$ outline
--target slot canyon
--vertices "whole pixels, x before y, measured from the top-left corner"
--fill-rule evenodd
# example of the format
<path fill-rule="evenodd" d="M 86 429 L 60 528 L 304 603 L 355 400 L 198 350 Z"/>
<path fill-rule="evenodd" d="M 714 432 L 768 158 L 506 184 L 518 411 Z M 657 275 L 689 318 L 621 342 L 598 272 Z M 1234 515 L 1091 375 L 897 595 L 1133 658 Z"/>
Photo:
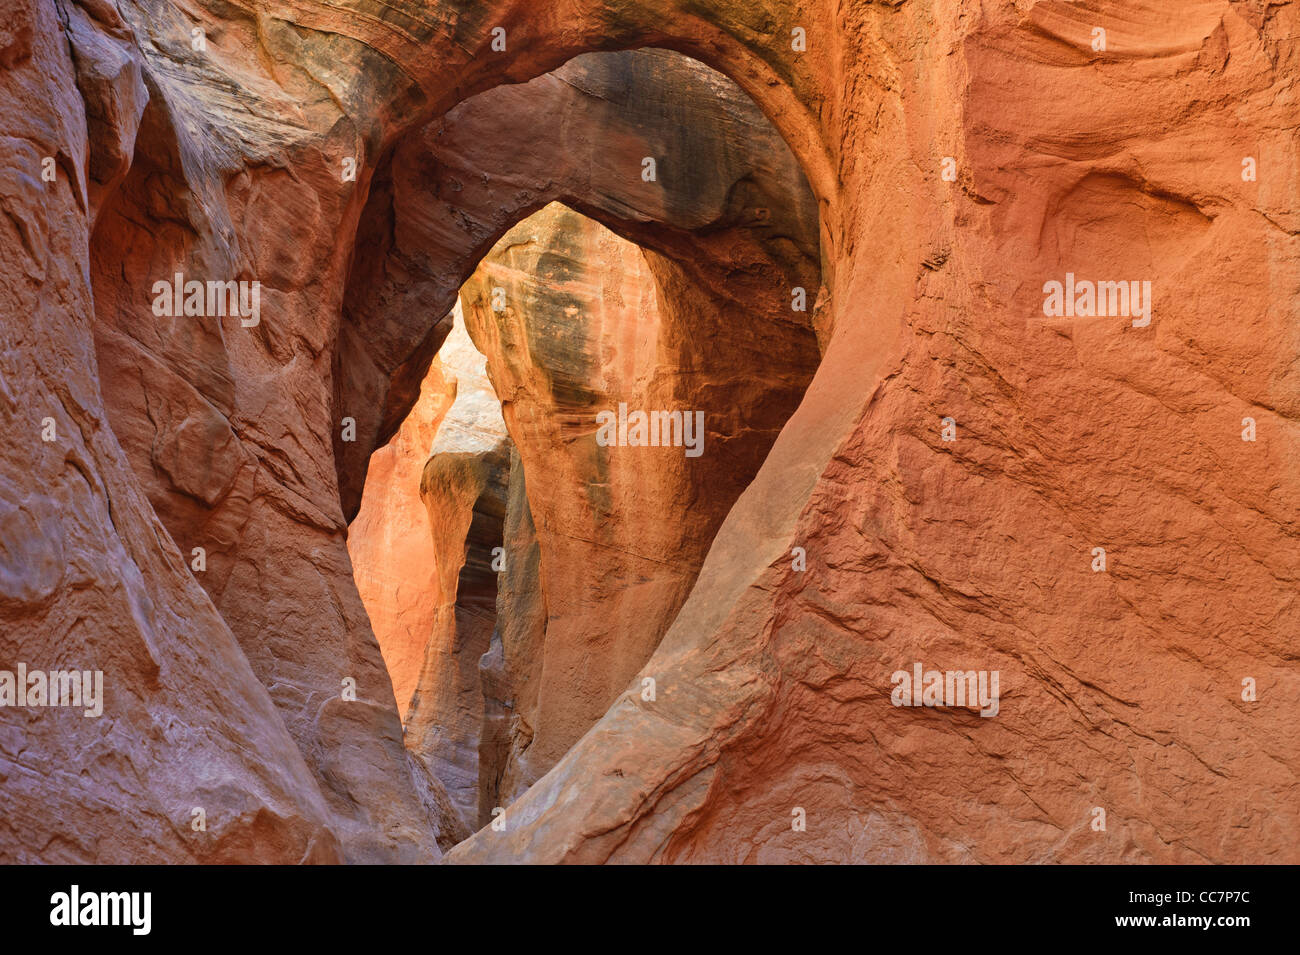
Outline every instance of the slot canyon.
<path fill-rule="evenodd" d="M 1300 4 L 1267 0 L 596 0 L 592 2 L 7 0 L 0 28 L 0 423 L 0 861 L 7 863 L 467 864 L 746 863 L 1300 863 L 1300 139 Z"/>

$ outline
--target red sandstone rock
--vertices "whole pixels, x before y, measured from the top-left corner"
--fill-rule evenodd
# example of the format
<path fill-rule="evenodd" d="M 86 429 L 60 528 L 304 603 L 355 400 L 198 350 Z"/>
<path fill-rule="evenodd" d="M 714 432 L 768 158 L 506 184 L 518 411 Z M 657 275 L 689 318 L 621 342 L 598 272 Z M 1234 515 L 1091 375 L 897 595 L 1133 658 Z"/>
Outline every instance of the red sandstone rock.
<path fill-rule="evenodd" d="M 419 399 L 393 439 L 371 455 L 361 508 L 349 527 L 348 544 L 354 577 L 392 681 L 399 714 L 405 719 L 439 604 L 438 570 L 426 512 L 419 493 L 421 473 L 444 417 L 456 397 L 459 379 L 435 358 L 422 384 Z"/>
<path fill-rule="evenodd" d="M 429 449 L 404 463 L 420 465 L 420 473 L 411 486 L 422 501 L 426 518 L 417 525 L 430 543 L 438 580 L 425 597 L 431 614 L 406 722 L 406 746 L 445 787 L 456 814 L 452 828 L 466 834 L 479 827 L 479 737 L 484 708 L 479 663 L 489 646 L 496 617 L 498 557 L 492 550 L 501 544 L 510 451 L 499 402 L 488 381 L 484 360 L 468 338 L 458 306 L 455 327 L 439 354 L 439 361 L 456 377 L 456 397 Z"/>
<path fill-rule="evenodd" d="M 4 662 L 104 668 L 107 690 L 102 720 L 51 710 L 0 709 L 0 857 L 23 861 L 435 859 L 440 797 L 409 765 L 389 677 L 350 575 L 345 524 L 360 504 L 365 466 L 414 402 L 460 280 L 528 207 L 558 198 L 529 176 L 520 207 L 480 194 L 459 210 L 451 183 L 427 177 L 465 228 L 442 261 L 406 276 L 385 197 L 458 101 L 536 77 L 587 51 L 659 44 L 695 55 L 735 79 L 773 121 L 806 172 L 820 219 L 822 365 L 758 475 L 724 519 L 683 609 L 641 672 L 658 680 L 653 704 L 629 691 L 507 812 L 505 831 L 483 830 L 449 854 L 453 861 L 1297 861 L 1296 516 L 1300 511 L 1295 303 L 1300 297 L 1294 134 L 1297 6 L 1229 1 L 1001 0 L 972 4 L 616 1 L 563 8 L 490 4 L 472 18 L 434 2 L 386 14 L 303 1 L 268 12 L 134 0 L 79 4 L 65 29 L 51 0 L 30 0 L 0 27 L 0 249 L 6 281 L 0 284 L 0 607 Z M 912 664 L 1001 670 L 1000 715 L 890 705 L 890 673 Z M 150 283 L 175 274 L 263 283 L 261 323 L 151 315 Z M 1153 322 L 1043 316 L 1041 288 L 1067 275 L 1153 282 Z M 672 191 L 625 220 L 666 225 L 632 237 L 679 261 L 680 282 L 708 290 L 674 235 Z M 563 129 L 552 114 L 514 111 L 468 167 Z M 636 147 L 594 139 L 594 157 L 636 155 Z M 761 243 L 739 239 L 738 257 L 762 271 Z M 498 54 L 484 24 L 500 21 L 511 39 Z M 187 825 L 194 806 L 209 806 L 206 835 Z M 194 546 L 209 552 L 205 573 L 186 569 Z M 806 29 L 808 52 L 791 50 L 791 26 Z M 343 677 L 357 680 L 358 702 L 340 698 Z M 342 418 L 355 418 L 359 441 L 342 441 Z M 791 830 L 791 808 L 807 810 L 807 831 Z M 1107 809 L 1107 831 L 1092 830 L 1093 807 Z"/>
<path fill-rule="evenodd" d="M 543 581 L 509 580 L 504 593 L 521 595 L 527 607 L 548 607 L 547 620 L 525 622 L 510 595 L 500 616 L 503 642 L 481 666 L 495 623 L 496 580 L 469 580 L 501 538 L 499 515 L 506 459 L 471 426 L 459 441 L 440 433 L 439 445 L 476 454 L 472 470 L 460 454 L 426 470 L 425 492 L 445 582 L 427 591 L 429 604 L 442 604 L 406 742 L 446 784 L 466 826 L 477 829 L 545 772 L 598 717 L 649 655 L 685 598 L 716 527 L 758 466 L 812 372 L 817 354 L 805 318 L 791 311 L 781 273 L 804 274 L 816 248 L 802 194 L 779 195 L 782 170 L 791 175 L 794 162 L 743 95 L 692 60 L 653 51 L 614 58 L 581 58 L 499 103 L 489 94 L 470 101 L 394 165 L 389 196 L 398 225 L 386 260 L 405 277 L 417 271 L 431 287 L 466 235 L 446 232 L 447 223 L 465 221 L 434 202 L 425 182 L 430 168 L 453 187 L 460 210 L 477 209 L 489 220 L 468 233 L 482 235 L 514 205 L 528 205 L 516 188 L 529 175 L 537 193 L 572 191 L 614 222 L 691 262 L 690 276 L 664 258 L 645 259 L 635 246 L 567 209 L 553 205 L 506 234 L 487 260 L 507 268 L 501 323 L 482 317 L 494 282 L 482 269 L 470 285 L 479 304 L 473 325 L 501 386 L 512 430 L 533 470 L 543 515 Z M 595 415 L 622 402 L 637 408 L 707 411 L 708 456 L 694 468 L 681 448 L 610 454 L 594 445 Z M 516 158 L 482 148 L 496 139 L 523 96 L 534 110 L 572 115 L 564 136 L 538 153 Z M 665 209 L 658 186 L 647 190 L 637 174 L 645 152 L 688 157 L 708 174 L 675 178 L 691 188 L 687 200 Z M 566 156 L 575 144 L 595 140 L 604 126 L 628 130 L 623 153 L 607 157 L 602 183 Z M 664 125 L 665 103 L 706 116 L 709 135 L 686 144 L 685 127 Z M 507 167 L 481 179 L 515 184 L 511 194 L 476 180 L 464 196 L 456 193 L 468 158 Z M 373 294 L 387 321 L 410 321 L 413 313 Z M 741 146 L 729 145 L 721 136 L 733 127 L 744 131 Z M 356 314 L 374 323 L 372 307 L 357 299 Z M 567 165 L 568 186 L 547 181 Z M 485 382 L 472 393 L 498 401 Z M 372 559 L 388 561 L 381 547 L 369 550 Z M 489 535 L 475 546 L 471 526 Z M 352 541 L 369 532 L 354 522 Z"/>
<path fill-rule="evenodd" d="M 513 721 L 511 751 L 503 757 L 496 806 L 506 806 L 546 771 L 586 732 L 643 666 L 686 598 L 717 527 L 758 467 L 813 369 L 812 334 L 806 330 L 805 349 L 778 348 L 761 360 L 748 351 L 756 339 L 778 344 L 784 324 L 775 333 L 755 315 L 748 328 L 738 329 L 735 314 L 689 289 L 662 260 L 656 270 L 636 246 L 563 206 L 552 204 L 513 228 L 501 239 L 462 291 L 469 329 L 484 354 L 527 480 L 527 500 L 540 551 L 536 570 L 545 617 L 540 625 L 516 619 L 540 604 L 520 583 L 526 606 L 517 608 L 507 599 L 498 605 Z M 677 415 L 676 430 L 651 447 L 602 446 L 597 427 L 601 415 L 615 416 L 626 413 Z M 510 638 L 516 631 L 543 642 L 524 646 Z"/>
<path fill-rule="evenodd" d="M 102 715 L 88 717 L 78 708 L 0 708 L 0 859 L 6 862 L 334 862 L 342 858 L 331 815 L 308 767 L 228 627 L 189 571 L 190 556 L 180 552 L 149 506 L 104 411 L 92 332 L 86 119 L 72 60 L 51 4 L 21 5 L 1 36 L 4 165 L 0 180 L 0 263 L 7 278 L 0 286 L 0 421 L 5 439 L 0 468 L 0 669 L 101 671 L 103 680 Z M 73 51 L 91 42 L 80 19 Z"/>

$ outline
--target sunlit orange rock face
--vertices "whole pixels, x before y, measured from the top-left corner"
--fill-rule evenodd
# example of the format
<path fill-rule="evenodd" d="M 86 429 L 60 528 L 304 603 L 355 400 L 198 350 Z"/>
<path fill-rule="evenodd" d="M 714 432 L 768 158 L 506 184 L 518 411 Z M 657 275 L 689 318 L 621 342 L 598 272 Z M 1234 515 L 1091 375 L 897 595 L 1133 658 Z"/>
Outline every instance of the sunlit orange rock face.
<path fill-rule="evenodd" d="M 507 232 L 461 291 L 468 327 L 484 354 L 519 454 L 516 475 L 526 481 L 522 500 L 535 540 L 512 540 L 507 556 L 505 592 L 499 606 L 499 655 L 512 716 L 507 736 L 498 742 L 496 796 L 488 807 L 507 806 L 548 769 L 593 724 L 646 661 L 687 594 L 716 524 L 732 500 L 710 509 L 711 494 L 692 502 L 689 459 L 684 447 L 604 448 L 596 441 L 596 415 L 624 407 L 692 414 L 699 383 L 685 381 L 685 362 L 673 360 L 690 344 L 673 340 L 651 269 L 640 249 L 595 222 L 554 203 Z M 712 421 L 695 437 L 712 451 L 721 422 Z M 532 545 L 538 549 L 535 563 L 527 558 Z"/>
<path fill-rule="evenodd" d="M 102 671 L 103 715 L 15 704 L 0 707 L 0 859 L 7 861 L 438 861 L 467 802 L 407 745 L 390 675 L 354 579 L 347 544 L 373 454 L 397 434 L 445 337 L 459 288 L 498 239 L 529 214 L 558 199 L 644 247 L 667 314 L 702 315 L 705 338 L 751 309 L 769 331 L 804 286 L 821 362 L 758 471 L 726 513 L 668 630 L 602 715 L 489 827 L 447 853 L 453 862 L 1297 862 L 1300 677 L 1296 676 L 1300 250 L 1295 139 L 1298 5 L 1222 0 L 987 0 L 983 3 L 621 0 L 575 5 L 429 2 L 374 11 L 312 2 L 251 7 L 149 0 L 62 5 L 36 0 L 14 6 L 0 38 L 0 667 Z M 759 129 L 723 120 L 658 61 L 675 107 L 644 123 L 616 96 L 545 76 L 577 55 L 649 46 L 689 53 L 737 82 L 789 146 L 813 198 L 802 203 L 786 163 L 728 162 Z M 594 525 L 573 494 L 583 472 L 563 456 L 543 503 L 517 411 L 501 522 L 514 562 L 548 580 L 546 535 Z M 954 706 L 896 706 L 896 676 L 913 668 L 1000 673 L 997 715 Z M 180 273 L 184 280 L 261 283 L 258 321 L 208 310 L 160 315 L 153 288 Z M 1045 311 L 1048 282 L 1150 282 L 1149 316 Z M 511 719 L 505 635 L 479 672 L 491 775 L 507 772 Z M 507 566 L 495 606 L 578 636 L 594 608 L 557 622 Z M 590 663 L 607 693 L 626 657 Z M 813 262 L 798 228 L 804 207 L 813 209 Z M 764 373 L 708 360 L 705 377 Z M 655 185 L 638 178 L 644 157 L 660 159 Z"/>
<path fill-rule="evenodd" d="M 462 291 L 470 332 L 488 361 L 492 387 L 461 367 L 457 404 L 443 423 L 421 485 L 439 565 L 439 584 L 425 589 L 436 616 L 406 729 L 406 744 L 446 786 L 464 828 L 476 830 L 545 773 L 604 712 L 650 655 L 688 593 L 714 532 L 760 464 L 812 375 L 818 354 L 810 319 L 817 280 L 813 204 L 783 143 L 741 91 L 693 60 L 661 51 L 612 58 L 583 57 L 505 97 L 475 97 L 393 159 L 389 201 L 395 238 L 386 261 L 433 281 L 452 249 L 549 195 L 563 195 L 664 252 L 648 253 L 584 216 L 553 202 L 506 233 Z M 597 445 L 597 415 L 615 415 L 622 404 L 634 414 L 676 415 L 677 446 L 622 449 Z M 521 111 L 565 114 L 567 127 L 528 156 L 506 155 L 493 147 Z M 350 528 L 353 558 L 380 561 L 381 569 L 357 568 L 361 579 L 400 577 L 402 562 L 368 540 L 395 533 L 358 520 Z M 670 209 L 641 161 L 649 152 L 677 165 L 666 171 L 690 190 Z M 481 398 L 500 405 L 520 456 L 513 469 L 495 424 L 481 413 Z M 624 138 L 602 156 L 597 177 L 573 155 L 616 131 Z M 373 486 L 393 476 L 372 466 L 361 514 L 389 493 Z M 373 622 L 387 618 L 389 597 L 363 591 Z M 376 622 L 381 648 L 409 640 Z M 465 353 L 458 335 L 444 344 L 438 360 Z M 483 224 L 451 210 L 447 197 L 488 220 Z M 693 113 L 707 134 L 673 121 Z M 506 484 L 511 475 L 512 514 L 504 515 Z M 406 535 L 421 523 L 398 519 Z M 804 300 L 792 308 L 792 285 Z"/>
<path fill-rule="evenodd" d="M 757 469 L 815 368 L 813 333 L 757 359 L 747 349 L 765 334 L 775 346 L 786 326 L 772 332 L 756 315 L 748 329 L 730 323 L 736 317 L 703 296 L 686 294 L 665 262 L 657 269 L 636 246 L 582 215 L 553 203 L 505 234 L 461 292 L 468 327 L 484 355 L 518 453 L 529 511 L 538 549 L 536 570 L 527 565 L 527 541 L 506 549 L 507 562 L 522 545 L 523 578 L 505 570 L 509 595 L 497 608 L 513 723 L 493 806 L 507 806 L 544 773 L 589 729 L 643 667 L 689 593 L 716 529 Z M 616 418 L 654 415 L 663 433 L 631 438 L 641 446 L 619 445 Z"/>
<path fill-rule="evenodd" d="M 456 379 L 456 397 L 431 446 L 409 456 L 408 464 L 417 470 L 410 488 L 418 495 L 423 513 L 413 524 L 431 545 L 437 573 L 436 587 L 425 598 L 432 614 L 424 639 L 406 723 L 406 746 L 446 788 L 455 813 L 443 830 L 462 836 L 478 828 L 480 792 L 478 763 L 484 707 L 480 660 L 488 651 L 496 620 L 497 578 L 503 558 L 500 548 L 510 467 L 510 444 L 499 401 L 488 380 L 484 358 L 472 345 L 457 305 L 454 329 L 439 352 L 439 361 Z"/>
<path fill-rule="evenodd" d="M 411 647 L 426 646 L 406 721 L 406 745 L 446 787 L 459 818 L 445 829 L 478 829 L 541 777 L 600 716 L 649 657 L 689 592 L 715 530 L 758 467 L 816 364 L 812 329 L 805 326 L 796 348 L 777 348 L 756 364 L 745 347 L 763 332 L 757 317 L 750 328 L 727 327 L 727 313 L 705 298 L 686 296 L 662 262 L 663 285 L 640 248 L 584 216 L 554 202 L 506 233 L 461 291 L 465 313 L 434 362 L 456 398 L 429 440 L 408 440 L 429 418 L 424 397 L 393 441 L 373 457 L 361 511 L 350 527 L 349 543 L 373 626 L 398 687 L 410 680 Z M 654 446 L 626 447 L 598 439 L 600 417 L 616 418 L 621 405 L 624 417 L 653 412 L 666 423 Z M 416 552 L 432 558 L 437 578 L 416 589 L 398 590 Z M 729 354 L 732 373 L 705 374 L 707 354 Z M 428 516 L 385 504 L 407 499 L 418 489 Z M 422 623 L 417 634 L 394 622 L 394 604 Z"/>
<path fill-rule="evenodd" d="M 355 580 L 390 675 L 399 714 L 405 718 L 434 623 L 440 592 L 436 555 L 420 493 L 421 473 L 440 426 L 457 395 L 458 378 L 435 358 L 421 386 L 418 400 L 394 437 L 371 455 L 362 506 L 349 527 L 348 544 Z"/>

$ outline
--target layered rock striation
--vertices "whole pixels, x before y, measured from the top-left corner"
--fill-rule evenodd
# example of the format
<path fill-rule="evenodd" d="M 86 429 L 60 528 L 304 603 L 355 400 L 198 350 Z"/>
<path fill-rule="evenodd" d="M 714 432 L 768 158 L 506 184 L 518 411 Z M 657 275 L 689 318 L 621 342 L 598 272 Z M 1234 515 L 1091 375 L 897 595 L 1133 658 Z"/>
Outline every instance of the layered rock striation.
<path fill-rule="evenodd" d="M 646 249 L 657 287 L 762 328 L 749 353 L 761 361 L 784 315 L 787 345 L 814 327 L 821 364 L 753 479 L 722 519 L 689 593 L 658 645 L 601 717 L 489 827 L 448 853 L 452 862 L 1296 862 L 1297 568 L 1300 246 L 1294 137 L 1297 5 L 1235 0 L 988 0 L 984 3 L 622 0 L 569 6 L 398 2 L 379 17 L 363 6 L 175 4 L 169 0 L 20 0 L 0 28 L 0 656 L 0 668 L 102 672 L 103 714 L 86 718 L 68 707 L 0 706 L 0 857 L 7 861 L 436 861 L 450 802 L 405 745 L 392 683 L 351 572 L 346 530 L 361 504 L 367 466 L 415 404 L 460 287 L 502 234 L 555 199 Z M 616 96 L 640 70 L 669 79 L 671 55 L 609 73 L 551 74 L 579 54 L 669 48 L 727 75 L 755 103 L 806 179 L 811 203 L 753 122 L 726 120 L 728 93 L 694 98 L 679 75 L 657 120 Z M 1000 673 L 1000 709 L 988 719 L 964 707 L 894 705 L 895 674 L 922 669 Z M 511 520 L 509 483 L 501 533 L 544 564 L 543 513 Z M 235 298 L 167 308 L 188 282 L 234 283 Z M 1095 291 L 1065 311 L 1048 305 L 1054 282 Z M 1118 301 L 1118 283 L 1136 283 L 1143 305 Z M 808 316 L 790 314 L 794 287 L 807 292 Z"/>

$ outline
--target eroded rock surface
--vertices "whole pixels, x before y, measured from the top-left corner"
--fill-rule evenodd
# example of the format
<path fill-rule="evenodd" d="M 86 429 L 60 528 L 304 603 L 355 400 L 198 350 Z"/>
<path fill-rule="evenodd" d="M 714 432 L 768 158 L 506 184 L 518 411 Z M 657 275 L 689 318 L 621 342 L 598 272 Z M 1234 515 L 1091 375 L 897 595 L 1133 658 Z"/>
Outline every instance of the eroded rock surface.
<path fill-rule="evenodd" d="M 109 159 L 133 139 L 139 114 L 138 57 L 110 7 L 98 10 L 96 23 L 74 7 L 74 21 L 63 34 L 53 3 L 11 6 L 0 39 L 3 171 L 0 175 L 0 385 L 0 421 L 5 439 L 0 461 L 0 670 L 99 672 L 103 685 L 95 706 L 21 707 L 11 698 L 0 711 L 0 857 L 8 863 L 143 862 L 338 862 L 344 857 L 330 811 L 308 766 L 244 654 L 141 489 L 101 399 L 89 273 L 91 209 L 88 198 L 120 174 Z M 93 79 L 80 72 L 89 48 L 98 50 Z M 79 78 L 97 93 L 79 93 Z"/>
<path fill-rule="evenodd" d="M 497 805 L 506 806 L 546 771 L 583 735 L 644 665 L 687 596 L 718 526 L 759 467 L 815 368 L 817 354 L 811 330 L 805 328 L 803 343 L 782 341 L 784 321 L 774 331 L 757 316 L 741 326 L 737 313 L 694 291 L 671 266 L 574 211 L 553 203 L 507 232 L 462 290 L 467 325 L 484 355 L 527 481 L 526 497 L 539 551 L 537 570 L 545 616 L 542 626 L 519 620 L 540 603 L 523 585 L 523 607 L 501 602 L 504 666 L 511 672 L 514 727 Z M 541 645 L 522 645 L 509 638 L 515 631 L 541 637 Z M 620 445 L 618 418 L 633 422 Z M 643 435 L 634 431 L 638 416 L 647 420 Z"/>
<path fill-rule="evenodd" d="M 696 62 L 664 50 L 581 58 L 529 85 L 475 97 L 396 156 L 366 215 L 394 221 L 391 236 L 359 250 L 367 275 L 385 275 L 380 292 L 362 282 L 349 309 L 360 325 L 410 326 L 412 339 L 424 334 L 408 288 L 413 284 L 431 295 L 460 281 L 456 268 L 483 239 L 551 196 L 562 195 L 664 253 L 651 254 L 570 209 L 552 203 L 503 236 L 486 260 L 504 268 L 503 278 L 480 270 L 464 290 L 473 297 L 471 328 L 491 367 L 514 439 L 524 444 L 517 480 L 531 464 L 549 570 L 542 581 L 513 580 L 505 589 L 550 612 L 534 626 L 506 604 L 500 618 L 505 641 L 480 677 L 476 657 L 487 651 L 496 581 L 472 582 L 456 571 L 470 506 L 488 485 L 503 486 L 506 457 L 485 458 L 472 426 L 465 431 L 465 457 L 429 463 L 424 490 L 441 555 L 448 547 L 452 566 L 438 598 L 447 609 L 420 683 L 421 710 L 408 720 L 408 743 L 461 800 L 467 825 L 477 829 L 539 777 L 590 727 L 649 655 L 685 598 L 717 526 L 752 475 L 809 381 L 819 355 L 809 323 L 817 284 L 814 205 L 792 156 L 750 101 L 733 85 Z M 594 444 L 596 414 L 620 405 L 706 417 L 695 452 L 710 450 L 697 467 L 682 447 L 607 454 Z M 520 114 L 565 114 L 566 125 L 519 155 L 491 149 Z M 644 154 L 660 157 L 670 188 L 642 179 Z M 485 705 L 507 709 L 506 729 L 479 730 Z M 493 545 L 501 545 L 500 517 L 492 515 Z M 529 633 L 535 644 L 511 645 L 514 633 Z M 454 451 L 454 434 L 443 431 L 438 444 Z"/>
<path fill-rule="evenodd" d="M 441 599 L 437 560 L 425 506 L 420 497 L 421 475 L 440 426 L 456 398 L 461 379 L 448 364 L 450 348 L 444 347 L 441 358 L 431 362 L 414 406 L 394 437 L 370 456 L 364 497 L 359 512 L 349 526 L 348 547 L 355 579 L 392 682 L 399 714 L 405 720 Z"/>
<path fill-rule="evenodd" d="M 496 621 L 497 585 L 510 460 L 510 443 L 498 399 L 487 379 L 485 360 L 472 345 L 457 307 L 454 329 L 439 354 L 439 361 L 456 379 L 456 397 L 427 453 L 412 458 L 421 465 L 414 486 L 425 510 L 425 519 L 417 525 L 431 544 L 437 585 L 427 596 L 432 613 L 406 722 L 406 745 L 445 786 L 456 813 L 456 828 L 465 834 L 479 828 L 479 738 L 484 709 L 479 660 L 487 653 Z"/>
<path fill-rule="evenodd" d="M 0 28 L 1 175 L 0 588 L 3 664 L 104 670 L 104 716 L 84 719 L 65 709 L 0 708 L 0 856 L 22 861 L 437 859 L 440 800 L 407 757 L 390 680 L 351 575 L 345 540 L 371 453 L 394 433 L 415 399 L 461 280 L 521 214 L 562 198 L 676 264 L 684 288 L 783 312 L 794 282 L 761 241 L 736 236 L 734 276 L 671 219 L 683 186 L 665 163 L 648 207 L 605 209 L 564 172 L 653 155 L 634 137 L 595 138 L 587 155 L 550 175 L 492 176 L 566 128 L 550 111 L 490 111 L 459 154 L 470 176 L 419 167 L 484 90 L 527 107 L 529 82 L 581 53 L 653 45 L 690 53 L 730 76 L 762 107 L 805 171 L 820 222 L 820 279 L 803 268 L 824 356 L 811 386 L 756 477 L 723 521 L 688 599 L 627 693 L 508 811 L 505 831 L 483 830 L 449 853 L 453 861 L 826 861 L 1297 862 L 1297 568 L 1300 246 L 1294 137 L 1297 5 L 1216 0 L 988 0 L 982 4 L 615 0 L 572 7 L 403 3 L 374 11 L 306 1 L 272 7 L 148 0 L 24 0 Z M 914 664 L 1001 671 L 1001 711 L 987 720 L 961 709 L 891 706 L 891 674 Z M 1153 283 L 1152 320 L 1044 316 L 1043 285 L 1067 277 Z M 153 283 L 175 276 L 262 283 L 261 318 L 153 314 Z M 405 208 L 404 175 L 443 204 L 412 243 L 388 207 Z M 402 276 L 391 249 L 423 255 L 427 234 L 453 237 L 425 271 Z M 642 673 L 658 681 L 653 703 L 636 693 Z M 507 50 L 491 49 L 496 24 L 507 27 Z"/>
<path fill-rule="evenodd" d="M 756 315 L 743 327 L 727 307 L 696 293 L 672 266 L 571 209 L 553 202 L 506 233 L 461 291 L 472 344 L 459 321 L 436 363 L 456 380 L 456 402 L 441 424 L 418 487 L 428 511 L 439 581 L 423 591 L 432 613 L 427 653 L 407 722 L 407 744 L 447 786 L 469 831 L 482 827 L 547 771 L 589 729 L 648 659 L 690 590 L 716 529 L 759 465 L 813 372 L 817 352 L 810 327 L 792 347 L 779 347 L 790 326 L 783 318 L 773 332 Z M 427 525 L 373 506 L 394 496 L 387 482 L 407 480 L 418 444 L 383 449 L 405 457 L 401 464 L 369 475 L 361 519 L 352 523 L 352 548 L 362 578 L 401 578 L 409 551 L 383 546 L 397 532 L 406 537 Z M 654 434 L 631 439 L 644 446 L 618 447 L 617 425 L 597 423 L 653 415 Z M 371 593 L 366 602 L 378 601 L 380 621 L 395 598 Z M 408 639 L 376 625 L 381 646 Z M 520 452 L 510 460 L 506 431 Z"/>

